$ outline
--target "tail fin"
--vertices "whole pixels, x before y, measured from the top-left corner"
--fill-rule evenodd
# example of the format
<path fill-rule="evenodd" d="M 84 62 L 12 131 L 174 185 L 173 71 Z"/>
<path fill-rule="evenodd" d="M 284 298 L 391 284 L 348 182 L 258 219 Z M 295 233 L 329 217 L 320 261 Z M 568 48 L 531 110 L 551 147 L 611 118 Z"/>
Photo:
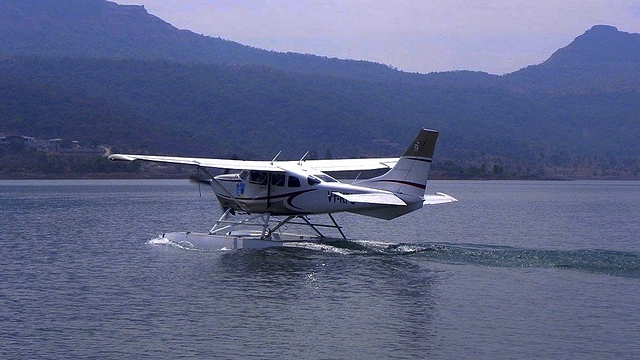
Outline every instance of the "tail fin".
<path fill-rule="evenodd" d="M 360 182 L 368 186 L 374 188 L 390 191 L 396 193 L 409 195 L 423 198 L 437 138 L 439 133 L 433 130 L 421 129 L 415 139 L 408 147 L 400 159 L 393 168 L 383 175 Z"/>

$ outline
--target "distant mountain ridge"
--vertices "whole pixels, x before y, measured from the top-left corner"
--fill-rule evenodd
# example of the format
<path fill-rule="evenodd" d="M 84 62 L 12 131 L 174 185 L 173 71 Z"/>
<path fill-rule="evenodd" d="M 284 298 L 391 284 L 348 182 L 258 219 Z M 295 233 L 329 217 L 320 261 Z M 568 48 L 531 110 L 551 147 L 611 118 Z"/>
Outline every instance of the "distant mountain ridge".
<path fill-rule="evenodd" d="M 625 77 L 623 88 L 640 88 L 640 34 L 632 34 L 618 31 L 614 26 L 595 25 L 567 46 L 557 51 L 546 61 L 503 76 L 492 75 L 480 72 L 458 71 L 424 74 L 401 72 L 388 65 L 371 62 L 322 57 L 309 54 L 274 52 L 243 45 L 233 41 L 197 34 L 188 30 L 181 30 L 151 14 L 142 5 L 120 5 L 106 0 L 0 0 L 0 54 L 54 57 L 129 59 L 191 63 L 249 65 L 259 65 L 294 73 L 324 75 L 375 81 L 427 82 L 434 85 L 470 87 L 502 86 L 527 91 L 583 91 L 585 86 L 594 89 L 590 84 L 583 85 L 585 72 L 603 68 L 615 82 Z M 595 87 L 602 85 L 609 90 L 611 81 L 604 84 L 596 78 Z M 612 66 L 622 66 L 623 76 L 618 76 Z M 532 77 L 544 79 L 546 85 L 542 85 Z M 558 78 L 556 72 L 561 68 L 565 73 Z M 560 79 L 566 83 L 557 83 Z"/>
<path fill-rule="evenodd" d="M 503 77 L 502 85 L 521 91 L 535 91 L 569 93 L 626 91 L 631 89 L 640 90 L 640 34 L 633 34 L 619 31 L 616 27 L 605 25 L 595 25 L 568 45 L 556 51 L 549 59 L 538 65 L 532 65 Z"/>
<path fill-rule="evenodd" d="M 549 167 L 563 167 L 566 176 L 622 174 L 640 176 L 640 64 L 637 47 L 638 35 L 621 32 L 611 26 L 594 26 L 542 63 L 500 76 L 470 70 L 423 74 L 407 73 L 373 62 L 333 59 L 311 55 L 267 51 L 179 29 L 148 13 L 142 6 L 120 5 L 102 0 L 0 0 L 0 127 L 0 132 L 54 138 L 59 137 L 110 145 L 126 151 L 224 157 L 235 154 L 245 158 L 270 158 L 280 150 L 292 158 L 309 149 L 317 156 L 327 153 L 340 157 L 398 155 L 397 143 L 405 143 L 417 127 L 432 127 L 441 131 L 437 154 L 441 168 L 451 173 L 486 174 L 495 168 L 495 175 L 516 174 L 521 177 L 552 176 Z"/>
<path fill-rule="evenodd" d="M 3 51 L 10 54 L 83 58 L 132 58 L 144 60 L 154 60 L 191 61 L 197 59 L 213 61 L 216 56 L 230 56 L 238 49 L 248 52 L 257 50 L 234 42 L 202 36 L 187 30 L 179 30 L 168 23 L 148 13 L 143 6 L 131 5 L 123 5 L 101 0 L 34 0 L 28 1 L 0 0 L 0 20 L 3 30 L 0 36 Z"/>
<path fill-rule="evenodd" d="M 617 64 L 631 64 L 640 65 L 640 34 L 635 34 L 619 31 L 615 26 L 601 25 L 596 25 L 577 38 L 572 43 L 565 47 L 558 50 L 547 60 L 542 65 L 551 67 L 554 66 L 577 66 L 589 64 L 608 64 L 612 63 Z"/>
<path fill-rule="evenodd" d="M 140 60 L 163 60 L 187 63 L 232 64 L 239 65 L 256 64 L 289 71 L 371 79 L 384 79 L 400 73 L 385 65 L 364 61 L 344 60 L 305 54 L 268 51 L 240 44 L 236 42 L 197 34 L 188 30 L 179 30 L 172 25 L 148 13 L 142 5 L 121 5 L 103 0 L 0 0 L 0 53 L 15 55 L 27 55 L 84 58 L 128 58 Z"/>

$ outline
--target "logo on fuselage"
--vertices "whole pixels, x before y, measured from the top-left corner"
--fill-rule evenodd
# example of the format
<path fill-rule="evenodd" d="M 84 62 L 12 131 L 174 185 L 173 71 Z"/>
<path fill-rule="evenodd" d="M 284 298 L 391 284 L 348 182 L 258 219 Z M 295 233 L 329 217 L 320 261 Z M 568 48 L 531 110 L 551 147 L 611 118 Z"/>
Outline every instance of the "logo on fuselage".
<path fill-rule="evenodd" d="M 241 182 L 236 185 L 236 193 L 238 197 L 242 197 L 244 193 L 245 189 L 245 183 L 244 183 Z"/>
<path fill-rule="evenodd" d="M 327 192 L 328 200 L 330 203 L 353 204 L 355 204 L 353 202 L 349 202 L 349 201 L 335 194 L 331 191 L 329 191 Z M 351 195 L 351 193 L 342 193 L 345 195 Z"/>

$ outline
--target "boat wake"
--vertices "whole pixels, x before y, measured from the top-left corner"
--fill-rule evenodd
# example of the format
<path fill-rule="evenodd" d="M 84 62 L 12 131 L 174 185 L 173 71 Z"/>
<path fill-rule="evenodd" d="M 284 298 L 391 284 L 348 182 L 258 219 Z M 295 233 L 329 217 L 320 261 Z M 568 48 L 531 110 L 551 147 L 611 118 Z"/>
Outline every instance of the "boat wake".
<path fill-rule="evenodd" d="M 162 236 L 158 236 L 158 237 L 148 240 L 146 244 L 157 246 L 161 246 L 173 248 L 182 250 L 202 252 L 221 251 L 226 251 L 229 249 L 221 248 L 209 249 L 209 248 L 197 246 L 187 241 L 174 241 Z"/>
<path fill-rule="evenodd" d="M 636 278 L 640 277 L 640 254 L 635 252 L 626 252 L 594 249 L 562 250 L 529 249 L 512 247 L 468 244 L 432 243 L 402 243 L 398 244 L 364 241 L 355 241 L 368 249 L 368 253 L 374 253 L 396 255 L 409 255 L 416 258 L 454 265 L 473 265 L 493 267 L 532 268 L 555 268 L 570 269 L 617 276 L 632 277 Z"/>
<path fill-rule="evenodd" d="M 467 244 L 437 243 L 396 243 L 361 240 L 344 240 L 330 239 L 329 241 L 315 242 L 288 242 L 282 247 L 268 250 L 283 251 L 309 251 L 345 255 L 407 256 L 411 259 L 424 260 L 453 265 L 471 265 L 491 267 L 520 268 L 552 268 L 569 269 L 623 277 L 640 278 L 640 254 L 635 252 L 627 252 L 591 249 L 569 250 L 558 250 L 530 249 L 502 246 Z M 176 249 L 192 251 L 210 252 L 229 251 L 225 248 L 212 249 L 187 242 L 176 242 L 163 237 L 159 237 L 146 242 L 151 245 L 172 247 Z"/>

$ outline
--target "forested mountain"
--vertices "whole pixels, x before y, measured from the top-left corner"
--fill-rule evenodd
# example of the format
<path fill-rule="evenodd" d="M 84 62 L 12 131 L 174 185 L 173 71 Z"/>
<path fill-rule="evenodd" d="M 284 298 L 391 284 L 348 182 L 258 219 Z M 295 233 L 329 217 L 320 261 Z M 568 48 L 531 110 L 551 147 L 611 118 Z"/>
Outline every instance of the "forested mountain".
<path fill-rule="evenodd" d="M 467 71 L 424 74 L 409 74 L 372 62 L 331 59 L 308 55 L 270 52 L 177 29 L 137 6 L 124 6 L 101 0 L 0 0 L 0 127 L 0 133 L 29 135 L 44 138 L 70 138 L 87 143 L 106 145 L 120 151 L 224 157 L 271 158 L 282 149 L 282 158 L 298 158 L 309 149 L 316 157 L 387 156 L 397 155 L 420 127 L 437 128 L 441 133 L 435 166 L 441 176 L 550 177 L 574 178 L 595 176 L 638 177 L 640 170 L 640 117 L 638 35 L 623 33 L 610 26 L 595 26 L 544 62 L 503 76 Z M 15 155 L 0 147 L 0 155 Z"/>
<path fill-rule="evenodd" d="M 615 92 L 631 90 L 640 90 L 640 34 L 632 34 L 618 31 L 614 26 L 597 25 L 578 37 L 569 45 L 557 51 L 547 60 L 541 64 L 531 66 L 503 77 L 503 85 L 511 86 L 524 91 L 541 91 L 562 93 L 605 92 Z"/>
<path fill-rule="evenodd" d="M 118 4 L 103 0 L 0 0 L 0 51 L 8 54 L 53 57 L 163 60 L 187 63 L 230 64 L 241 65 L 256 64 L 289 71 L 371 79 L 396 77 L 400 73 L 385 65 L 362 61 L 331 59 L 307 54 L 285 53 L 262 50 L 219 38 L 205 36 L 186 30 L 180 30 L 155 16 L 148 14 L 143 6 Z"/>

